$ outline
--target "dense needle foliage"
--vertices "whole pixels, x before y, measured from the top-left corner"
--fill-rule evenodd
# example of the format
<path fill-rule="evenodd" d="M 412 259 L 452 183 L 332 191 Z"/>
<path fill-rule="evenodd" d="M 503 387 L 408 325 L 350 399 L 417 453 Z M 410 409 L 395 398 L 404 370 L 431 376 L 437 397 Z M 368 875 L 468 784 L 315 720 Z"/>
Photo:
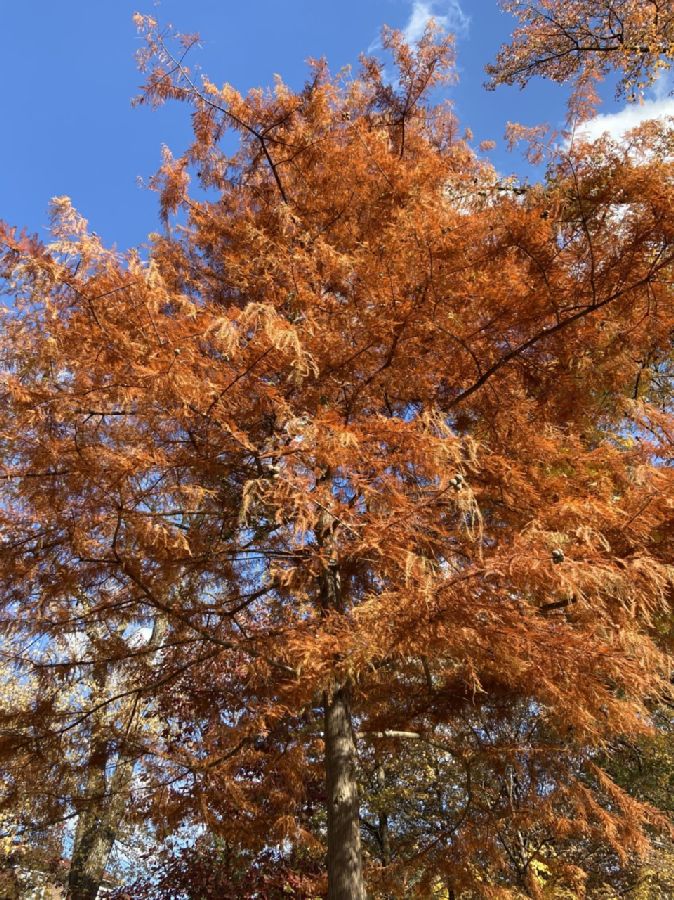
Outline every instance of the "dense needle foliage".
<path fill-rule="evenodd" d="M 137 17 L 147 41 L 143 102 L 183 101 L 193 110 L 194 142 L 180 158 L 168 154 L 155 180 L 165 227 L 142 254 L 106 250 L 64 197 L 53 201 L 54 240 L 48 247 L 3 225 L 0 277 L 9 301 L 2 320 L 0 588 L 4 691 L 0 719 L 3 823 L 16 840 L 77 818 L 73 897 L 92 897 L 96 865 L 134 826 L 148 829 L 155 846 L 176 833 L 149 893 L 203 883 L 196 896 L 323 896 L 328 887 L 323 856 L 328 845 L 331 897 L 363 897 L 358 871 L 350 888 L 338 887 L 342 827 L 372 896 L 574 896 L 624 876 L 666 821 L 661 798 L 640 795 L 606 760 L 622 742 L 653 741 L 654 711 L 669 696 L 674 502 L 671 392 L 674 250 L 674 189 L 670 125 L 645 125 L 623 142 L 570 143 L 550 157 L 545 180 L 525 190 L 499 177 L 468 145 L 452 112 L 433 92 L 453 77 L 453 41 L 431 27 L 415 48 L 387 30 L 383 42 L 396 64 L 393 80 L 369 57 L 356 78 L 314 62 L 306 88 L 296 93 L 282 83 L 247 95 L 194 78 L 180 58 L 194 38 L 177 36 L 177 49 L 151 18 Z M 589 55 L 554 69 L 529 4 L 524 31 L 499 59 L 496 80 L 521 81 L 537 71 L 562 79 L 579 72 Z M 584 35 L 599 3 L 564 3 Z M 336 730 L 336 756 L 325 750 L 332 722 Z M 229 131 L 239 139 L 232 154 L 221 141 Z"/>

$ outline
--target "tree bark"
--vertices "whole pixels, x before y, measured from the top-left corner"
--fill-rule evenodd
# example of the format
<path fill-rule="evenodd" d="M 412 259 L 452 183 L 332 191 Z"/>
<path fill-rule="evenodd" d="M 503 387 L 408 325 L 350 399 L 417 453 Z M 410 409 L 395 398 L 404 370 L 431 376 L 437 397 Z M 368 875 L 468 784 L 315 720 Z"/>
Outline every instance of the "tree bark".
<path fill-rule="evenodd" d="M 391 861 L 391 850 L 389 829 L 388 822 L 388 815 L 386 811 L 382 809 L 379 813 L 378 818 L 378 832 L 381 855 L 381 862 L 384 867 L 388 866 Z M 384 791 L 386 784 L 386 771 L 384 766 L 380 761 L 377 766 L 377 771 L 376 775 L 378 792 Z"/>
<path fill-rule="evenodd" d="M 327 802 L 327 848 L 328 900 L 365 900 L 365 893 L 362 866 L 358 788 L 356 776 L 356 750 L 351 708 L 351 686 L 349 680 L 335 671 L 336 687 L 324 694 L 324 729 Z M 336 521 L 326 509 L 319 521 L 317 531 L 318 542 L 326 557 L 326 565 L 320 579 L 320 596 L 323 612 L 334 611 L 344 614 L 346 609 L 341 583 L 335 536 Z"/>
<path fill-rule="evenodd" d="M 366 900 L 362 871 L 358 791 L 356 777 L 355 743 L 351 719 L 350 688 L 347 682 L 325 698 L 325 759 L 327 790 L 327 816 L 328 838 L 327 862 L 328 876 L 328 900 Z"/>
<path fill-rule="evenodd" d="M 113 758 L 105 709 L 101 708 L 92 718 L 92 735 L 85 783 L 70 862 L 67 890 L 67 900 L 96 900 L 107 868 L 111 852 L 118 835 L 130 796 L 136 759 L 131 747 L 121 745 L 118 749 L 113 772 L 109 773 Z M 114 693 L 115 667 L 105 664 L 94 673 L 96 689 L 92 698 L 94 702 L 102 700 Z M 142 706 L 137 697 L 128 701 L 124 710 L 127 716 L 126 739 L 133 738 L 139 729 Z M 159 647 L 167 629 L 166 616 L 158 616 L 155 620 L 148 647 Z"/>
<path fill-rule="evenodd" d="M 119 762 L 109 787 L 105 785 L 104 762 L 97 771 L 90 770 L 87 786 L 88 792 L 108 791 L 110 796 L 93 799 L 92 806 L 79 815 L 69 873 L 67 897 L 71 900 L 95 900 L 102 884 L 112 848 L 116 840 L 128 800 L 133 769 L 133 763 L 127 759 Z"/>

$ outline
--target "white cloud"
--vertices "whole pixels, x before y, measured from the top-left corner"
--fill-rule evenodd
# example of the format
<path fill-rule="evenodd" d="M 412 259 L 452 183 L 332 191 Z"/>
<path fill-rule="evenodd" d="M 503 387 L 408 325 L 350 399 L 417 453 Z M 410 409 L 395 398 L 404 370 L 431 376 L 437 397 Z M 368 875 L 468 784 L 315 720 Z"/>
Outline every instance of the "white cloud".
<path fill-rule="evenodd" d="M 621 110 L 615 113 L 598 115 L 584 123 L 576 132 L 577 137 L 587 140 L 594 140 L 606 133 L 615 140 L 620 140 L 626 132 L 636 127 L 643 122 L 652 119 L 663 119 L 674 116 L 674 97 L 668 96 L 660 96 L 656 95 L 656 99 L 646 100 L 640 104 L 628 104 Z"/>
<path fill-rule="evenodd" d="M 430 19 L 434 19 L 443 29 L 459 35 L 466 35 L 471 19 L 463 12 L 459 0 L 413 0 L 410 16 L 402 31 L 408 43 L 416 43 L 421 37 Z"/>
<path fill-rule="evenodd" d="M 133 650 L 142 648 L 146 644 L 148 643 L 152 635 L 153 629 L 148 626 L 142 626 L 128 636 L 127 641 L 128 647 Z"/>

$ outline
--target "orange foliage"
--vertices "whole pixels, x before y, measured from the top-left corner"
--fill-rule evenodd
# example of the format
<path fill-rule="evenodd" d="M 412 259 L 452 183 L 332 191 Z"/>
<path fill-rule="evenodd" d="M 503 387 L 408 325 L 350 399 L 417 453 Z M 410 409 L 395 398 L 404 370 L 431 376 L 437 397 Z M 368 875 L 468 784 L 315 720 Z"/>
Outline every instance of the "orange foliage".
<path fill-rule="evenodd" d="M 575 88 L 571 96 L 571 112 L 584 117 L 591 114 L 597 103 L 596 83 L 614 70 L 620 75 L 617 92 L 634 100 L 665 70 L 670 69 L 674 38 L 674 15 L 670 3 L 657 0 L 509 0 L 500 0 L 503 9 L 515 16 L 520 23 L 509 42 L 502 47 L 495 62 L 487 66 L 492 88 L 499 84 L 526 85 L 532 77 L 539 75 L 561 83 L 573 79 Z"/>
<path fill-rule="evenodd" d="M 394 31 L 384 34 L 400 75 L 394 88 L 371 59 L 356 80 L 333 79 L 322 62 L 299 93 L 282 84 L 243 97 L 229 86 L 198 85 L 147 19 L 140 20 L 148 41 L 146 101 L 179 99 L 194 108 L 194 144 L 177 160 L 168 155 L 154 183 L 165 219 L 180 213 L 173 236 L 154 235 L 146 258 L 106 251 L 63 197 L 54 203 L 54 242 L 46 248 L 3 229 L 2 279 L 11 299 L 2 327 L 0 578 L 5 638 L 22 647 L 76 630 L 83 614 L 109 635 L 97 645 L 126 669 L 123 694 L 148 698 L 165 726 L 136 739 L 153 788 L 145 809 L 164 829 L 193 816 L 229 841 L 254 849 L 287 839 L 316 850 L 324 832 L 307 828 L 307 803 L 320 803 L 322 727 L 315 715 L 331 691 L 348 683 L 359 742 L 396 730 L 432 737 L 466 763 L 489 756 L 466 723 L 481 707 L 524 705 L 546 724 L 537 746 L 521 734 L 498 746 L 503 760 L 529 747 L 554 793 L 533 792 L 521 822 L 544 821 L 550 840 L 596 835 L 622 852 L 642 847 L 641 827 L 656 815 L 580 764 L 617 735 L 649 730 L 647 703 L 667 689 L 670 662 L 658 626 L 671 611 L 674 472 L 672 407 L 652 387 L 671 361 L 674 201 L 671 162 L 650 151 L 663 132 L 642 134 L 641 152 L 605 141 L 560 155 L 544 183 L 524 192 L 491 190 L 495 173 L 459 138 L 451 109 L 429 104 L 428 91 L 453 73 L 452 43 L 431 29 L 413 50 Z M 439 873 L 485 896 L 498 896 L 504 846 L 493 839 L 498 807 L 482 803 L 476 786 L 462 824 L 444 837 L 428 836 L 397 860 L 410 892 Z M 168 623 L 159 669 L 120 638 L 130 625 L 162 616 Z M 44 748 L 87 720 L 86 695 L 77 713 L 43 705 L 39 739 Z M 234 156 L 224 154 L 218 139 L 229 128 L 241 138 Z M 339 587 L 341 602 L 326 600 L 326 572 Z M 396 761 L 396 738 L 382 738 L 381 752 Z M 191 197 L 189 176 L 208 191 Z M 10 739 L 2 748 L 6 759 L 18 750 Z M 505 80 L 523 77 L 514 62 Z M 470 860 L 483 852 L 481 872 Z"/>

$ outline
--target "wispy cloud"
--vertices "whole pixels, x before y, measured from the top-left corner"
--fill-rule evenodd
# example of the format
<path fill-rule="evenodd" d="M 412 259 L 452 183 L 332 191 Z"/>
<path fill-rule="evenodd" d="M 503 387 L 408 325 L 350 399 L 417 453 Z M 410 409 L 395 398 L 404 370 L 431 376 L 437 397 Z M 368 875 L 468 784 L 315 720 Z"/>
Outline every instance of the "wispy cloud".
<path fill-rule="evenodd" d="M 467 35 L 470 23 L 470 19 L 464 12 L 458 0 L 413 0 L 409 18 L 403 29 L 404 36 L 409 43 L 415 43 L 420 39 L 430 19 L 433 19 L 444 29 L 459 35 Z"/>
<path fill-rule="evenodd" d="M 666 96 L 650 100 L 647 100 L 640 104 L 629 104 L 616 113 L 598 115 L 584 123 L 577 131 L 577 136 L 587 140 L 594 140 L 606 133 L 613 139 L 619 140 L 630 130 L 636 127 L 642 122 L 653 119 L 663 119 L 674 116 L 674 97 Z"/>
<path fill-rule="evenodd" d="M 669 71 L 663 71 L 652 87 L 651 96 L 640 103 L 628 103 L 618 112 L 607 114 L 600 114 L 589 120 L 580 127 L 577 132 L 578 136 L 587 140 L 595 140 L 605 133 L 615 140 L 619 140 L 629 131 L 645 121 L 656 119 L 663 119 L 674 116 L 674 78 Z"/>

